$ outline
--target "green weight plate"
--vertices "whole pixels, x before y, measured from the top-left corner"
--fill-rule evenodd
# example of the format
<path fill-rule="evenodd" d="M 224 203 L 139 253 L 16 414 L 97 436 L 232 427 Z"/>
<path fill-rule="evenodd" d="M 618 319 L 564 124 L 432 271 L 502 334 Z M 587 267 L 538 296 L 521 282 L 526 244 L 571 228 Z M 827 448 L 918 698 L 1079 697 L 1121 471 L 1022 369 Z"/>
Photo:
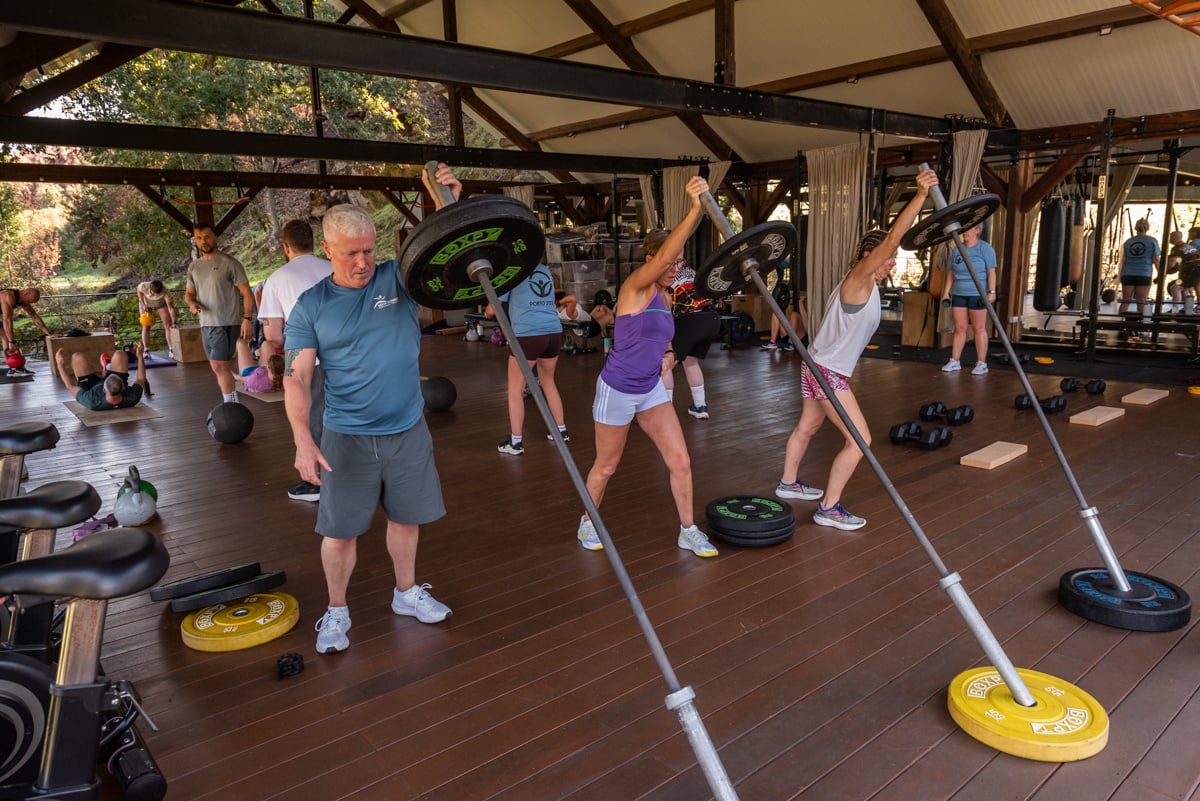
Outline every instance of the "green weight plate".
<path fill-rule="evenodd" d="M 171 610 L 177 612 L 188 612 L 205 607 L 256 594 L 281 586 L 286 580 L 285 571 L 274 571 L 266 573 L 262 573 L 247 580 L 206 591 L 177 598 L 171 601 Z"/>
<path fill-rule="evenodd" d="M 188 615 L 180 625 L 183 643 L 192 649 L 209 652 L 225 652 L 249 648 L 276 639 L 291 630 L 299 619 L 298 601 L 287 593 L 259 593 L 224 604 L 217 604 L 203 608 Z"/>
<path fill-rule="evenodd" d="M 710 526 L 718 526 L 728 533 L 745 536 L 752 536 L 760 532 L 769 532 L 794 524 L 794 513 L 790 505 L 775 499 L 746 494 L 723 497 L 709 502 L 706 507 L 706 516 Z"/>
<path fill-rule="evenodd" d="M 470 198 L 448 205 L 430 215 L 407 236 L 398 258 L 401 277 L 408 292 L 420 305 L 445 310 L 472 308 L 488 301 L 483 286 L 469 275 L 469 268 L 476 262 L 485 261 L 492 266 L 490 282 L 498 295 L 505 294 L 530 275 L 542 258 L 544 247 L 544 235 L 534 213 L 520 201 L 499 194 Z"/>
<path fill-rule="evenodd" d="M 155 601 L 165 601 L 246 581 L 260 574 L 260 564 L 253 562 L 224 568 L 162 584 L 150 590 L 150 598 Z"/>
<path fill-rule="evenodd" d="M 793 248 L 795 237 L 795 230 L 791 224 L 781 221 L 769 221 L 748 229 L 723 242 L 711 255 L 698 271 L 694 286 L 697 294 L 710 299 L 720 299 L 741 290 L 753 281 L 742 268 L 749 263 L 762 275 L 775 269 Z"/>

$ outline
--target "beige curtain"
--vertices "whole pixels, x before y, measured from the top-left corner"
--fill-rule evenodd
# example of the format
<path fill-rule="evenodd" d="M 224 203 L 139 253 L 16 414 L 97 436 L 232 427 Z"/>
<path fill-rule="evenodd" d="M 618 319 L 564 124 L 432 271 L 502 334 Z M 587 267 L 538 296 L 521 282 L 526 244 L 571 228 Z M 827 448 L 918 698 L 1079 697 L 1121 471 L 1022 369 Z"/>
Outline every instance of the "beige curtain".
<path fill-rule="evenodd" d="M 502 189 L 504 195 L 518 200 L 522 202 L 531 209 L 533 208 L 534 198 L 534 187 L 531 185 L 523 185 L 521 186 L 509 186 Z"/>
<path fill-rule="evenodd" d="M 660 225 L 665 228 L 673 228 L 685 215 L 690 205 L 686 192 L 687 182 L 693 177 L 699 174 L 699 166 L 691 165 L 686 166 L 668 167 L 663 169 L 663 213 Z"/>
<path fill-rule="evenodd" d="M 652 185 L 652 176 L 648 175 L 643 175 L 639 177 L 639 186 L 648 228 L 653 229 L 659 227 L 659 223 L 657 211 L 654 200 Z"/>
<path fill-rule="evenodd" d="M 808 167 L 810 210 L 806 259 L 809 302 L 809 331 L 818 331 L 828 295 L 846 274 L 863 226 L 863 194 L 867 162 L 867 146 L 853 143 L 845 145 L 808 151 L 806 157 Z"/>

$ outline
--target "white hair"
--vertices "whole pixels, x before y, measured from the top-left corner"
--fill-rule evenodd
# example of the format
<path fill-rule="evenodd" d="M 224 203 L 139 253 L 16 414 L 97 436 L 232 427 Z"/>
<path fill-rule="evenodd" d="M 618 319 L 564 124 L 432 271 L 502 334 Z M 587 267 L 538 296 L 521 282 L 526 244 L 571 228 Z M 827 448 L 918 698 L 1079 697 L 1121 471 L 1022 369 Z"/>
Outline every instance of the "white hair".
<path fill-rule="evenodd" d="M 331 230 L 348 237 L 355 238 L 374 235 L 376 230 L 374 222 L 368 213 L 359 207 L 351 204 L 339 204 L 328 209 L 322 218 L 322 230 L 327 237 Z"/>

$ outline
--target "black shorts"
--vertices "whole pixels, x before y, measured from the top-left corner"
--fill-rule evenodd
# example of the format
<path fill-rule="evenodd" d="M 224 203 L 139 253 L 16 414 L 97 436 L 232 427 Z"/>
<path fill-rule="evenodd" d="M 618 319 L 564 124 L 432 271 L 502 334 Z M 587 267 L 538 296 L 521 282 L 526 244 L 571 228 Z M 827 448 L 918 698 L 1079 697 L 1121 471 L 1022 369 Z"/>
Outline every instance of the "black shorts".
<path fill-rule="evenodd" d="M 559 333 L 516 337 L 527 360 L 532 362 L 541 359 L 549 359 L 559 357 L 561 348 L 562 336 L 561 332 Z"/>
<path fill-rule="evenodd" d="M 1120 276 L 1120 282 L 1123 286 L 1142 287 L 1148 287 L 1152 286 L 1152 280 L 1150 276 L 1132 276 L 1124 274 Z"/>
<path fill-rule="evenodd" d="M 720 315 L 716 310 L 710 309 L 682 315 L 674 319 L 675 335 L 672 341 L 672 347 L 677 361 L 681 362 L 689 356 L 701 359 L 706 356 L 711 342 L 720 334 Z"/>

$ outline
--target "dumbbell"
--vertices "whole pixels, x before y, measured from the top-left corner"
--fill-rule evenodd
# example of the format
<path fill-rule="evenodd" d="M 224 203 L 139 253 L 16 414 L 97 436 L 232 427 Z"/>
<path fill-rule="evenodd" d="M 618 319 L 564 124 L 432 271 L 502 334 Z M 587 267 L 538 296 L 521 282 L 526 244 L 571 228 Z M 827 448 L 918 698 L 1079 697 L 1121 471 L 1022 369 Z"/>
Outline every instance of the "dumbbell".
<path fill-rule="evenodd" d="M 1089 380 L 1084 386 L 1087 393 L 1092 395 L 1105 393 L 1106 387 L 1106 382 L 1102 379 Z M 1077 391 L 1081 385 L 1080 379 L 1073 377 L 1062 378 L 1060 386 L 1064 392 L 1072 392 Z"/>
<path fill-rule="evenodd" d="M 889 432 L 889 438 L 893 444 L 902 445 L 910 441 L 918 443 L 923 449 L 932 451 L 948 445 L 952 438 L 952 432 L 946 427 L 942 426 L 924 431 L 916 422 L 906 421 L 892 427 Z"/>
<path fill-rule="evenodd" d="M 1066 405 L 1066 400 L 1064 396 L 1061 394 L 1044 398 L 1039 398 L 1038 402 L 1043 410 L 1047 414 L 1060 412 L 1064 410 Z M 1014 405 L 1019 410 L 1032 409 L 1033 403 L 1027 394 L 1023 393 L 1015 398 Z"/>
<path fill-rule="evenodd" d="M 951 426 L 963 425 L 972 421 L 974 416 L 974 409 L 968 405 L 963 405 L 948 410 L 944 403 L 938 401 L 920 406 L 919 416 L 922 421 L 928 422 L 944 418 L 947 424 Z"/>

